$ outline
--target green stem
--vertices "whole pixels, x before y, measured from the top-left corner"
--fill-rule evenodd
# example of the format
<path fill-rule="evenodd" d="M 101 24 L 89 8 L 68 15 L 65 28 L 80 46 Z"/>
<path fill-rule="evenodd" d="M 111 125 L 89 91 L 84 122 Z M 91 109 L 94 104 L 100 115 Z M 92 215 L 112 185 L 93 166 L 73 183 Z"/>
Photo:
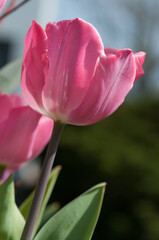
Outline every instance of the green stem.
<path fill-rule="evenodd" d="M 34 197 L 28 216 L 26 222 L 21 238 L 21 240 L 31 240 L 35 225 L 37 220 L 41 205 L 44 195 L 48 181 L 48 180 L 52 167 L 55 157 L 57 149 L 60 139 L 64 126 L 65 125 L 59 122 L 55 122 L 54 125 L 54 127 L 52 135 L 47 151 L 44 162 L 39 180 L 39 181 L 36 188 Z"/>

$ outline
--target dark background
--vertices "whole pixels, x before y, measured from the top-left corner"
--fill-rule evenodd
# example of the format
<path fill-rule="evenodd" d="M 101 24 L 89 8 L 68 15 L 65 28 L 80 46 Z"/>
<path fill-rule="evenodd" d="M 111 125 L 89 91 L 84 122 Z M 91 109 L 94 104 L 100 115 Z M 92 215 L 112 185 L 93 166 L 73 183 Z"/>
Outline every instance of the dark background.
<path fill-rule="evenodd" d="M 66 126 L 62 137 L 55 161 L 55 165 L 62 165 L 62 170 L 60 174 L 51 198 L 50 203 L 56 201 L 60 203 L 61 207 L 94 185 L 101 182 L 106 181 L 107 185 L 101 214 L 92 240 L 106 239 L 113 240 L 135 240 L 159 240 L 159 123 L 159 101 L 141 101 L 136 103 L 123 104 L 113 115 L 97 124 L 85 127 Z M 17 188 L 16 198 L 18 204 L 29 193 L 29 189 L 25 190 L 24 186 Z M 44 158 L 45 150 L 42 155 Z"/>
<path fill-rule="evenodd" d="M 101 122 L 91 126 L 85 127 L 81 127 L 66 126 L 58 152 L 55 164 L 61 164 L 63 168 L 58 180 L 53 196 L 53 200 L 57 200 L 63 205 L 87 189 L 96 184 L 103 181 L 107 182 L 105 197 L 101 214 L 93 239 L 130 240 L 155 240 L 159 239 L 159 135 L 159 102 L 144 102 L 135 104 L 124 104 L 115 114 Z"/>

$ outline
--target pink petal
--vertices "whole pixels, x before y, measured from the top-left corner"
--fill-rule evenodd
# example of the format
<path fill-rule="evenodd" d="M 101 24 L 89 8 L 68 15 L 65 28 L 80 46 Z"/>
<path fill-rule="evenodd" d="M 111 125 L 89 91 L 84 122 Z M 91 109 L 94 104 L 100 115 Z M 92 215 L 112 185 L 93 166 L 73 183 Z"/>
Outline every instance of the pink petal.
<path fill-rule="evenodd" d="M 23 64 L 22 68 L 21 85 L 23 94 L 26 100 L 32 108 L 37 109 L 40 113 L 43 108 L 43 106 L 41 96 L 43 87 L 45 82 L 45 71 L 47 71 L 48 63 L 46 54 L 47 48 L 47 42 L 46 35 L 44 31 L 40 25 L 39 25 L 34 21 L 33 20 L 32 25 L 27 34 L 25 38 Z"/>
<path fill-rule="evenodd" d="M 111 54 L 116 55 L 116 54 L 119 50 L 115 48 L 105 48 L 105 54 Z"/>
<path fill-rule="evenodd" d="M 144 74 L 144 70 L 143 70 L 142 66 L 144 62 L 146 53 L 144 52 L 138 52 L 134 54 L 133 55 L 135 60 L 136 70 L 136 74 L 135 83 L 136 81 L 136 80 Z M 105 51 L 106 54 L 113 54 L 117 55 L 115 54 L 120 50 L 113 48 L 106 48 Z"/>
<path fill-rule="evenodd" d="M 50 140 L 53 128 L 53 124 L 54 124 L 53 120 L 47 117 L 43 116 L 40 117 L 42 118 L 40 118 L 34 134 L 34 137 L 32 141 L 32 148 L 30 148 L 30 150 L 28 154 L 28 159 L 33 159 L 39 155 L 41 151 L 42 151 L 49 141 Z"/>
<path fill-rule="evenodd" d="M 48 39 L 48 55 L 50 62 L 49 70 L 46 76 L 46 82 L 44 88 L 43 100 L 46 109 L 54 119 L 58 119 L 65 118 L 68 114 L 71 111 L 79 105 L 82 101 L 89 87 L 90 82 L 96 65 L 97 58 L 104 54 L 104 50 L 102 41 L 98 33 L 94 27 L 86 22 L 80 19 L 76 19 L 71 21 L 64 21 L 60 22 L 56 25 L 51 23 L 47 25 L 46 30 L 47 35 Z"/>
<path fill-rule="evenodd" d="M 136 74 L 135 83 L 136 81 L 136 80 L 144 74 L 144 71 L 142 67 L 143 63 L 144 63 L 145 57 L 146 54 L 143 52 L 139 52 L 134 54 L 136 67 Z"/>
<path fill-rule="evenodd" d="M 7 165 L 10 169 L 14 169 L 19 168 L 19 166 L 25 162 L 30 160 L 40 153 L 49 140 L 51 135 L 53 124 L 52 119 L 49 120 L 34 111 L 29 107 L 22 107 L 11 109 L 8 119 L 0 125 L 0 162 L 5 165 Z"/>
<path fill-rule="evenodd" d="M 14 94 L 9 96 L 7 95 L 0 95 L 0 122 L 1 123 L 8 118 L 8 115 L 11 109 L 14 107 L 24 106 L 24 103 L 22 99 L 19 95 Z"/>
<path fill-rule="evenodd" d="M 69 117 L 69 123 L 79 125 L 87 125 L 92 124 L 101 120 L 105 118 L 115 111 L 122 103 L 125 97 L 130 90 L 132 88 L 136 73 L 135 64 L 132 52 L 129 50 L 119 50 L 116 55 L 112 54 L 108 54 L 104 57 L 100 58 L 95 74 L 91 82 L 91 84 L 85 98 L 79 108 L 78 108 L 71 113 Z"/>

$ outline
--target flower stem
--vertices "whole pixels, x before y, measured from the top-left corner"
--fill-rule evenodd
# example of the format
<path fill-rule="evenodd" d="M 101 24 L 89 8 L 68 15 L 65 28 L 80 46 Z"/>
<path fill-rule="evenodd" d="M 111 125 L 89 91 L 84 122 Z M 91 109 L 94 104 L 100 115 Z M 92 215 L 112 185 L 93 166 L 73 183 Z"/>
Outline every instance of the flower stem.
<path fill-rule="evenodd" d="M 41 205 L 45 192 L 48 181 L 48 180 L 52 167 L 55 157 L 57 149 L 60 139 L 64 126 L 65 125 L 59 122 L 55 122 L 54 125 L 54 127 L 52 135 L 47 151 L 44 162 L 39 180 L 36 188 L 34 197 L 28 216 L 26 222 L 21 238 L 21 240 L 31 240 L 35 225 L 37 220 Z"/>
<path fill-rule="evenodd" d="M 24 1 L 20 3 L 16 6 L 10 10 L 4 13 L 0 18 L 0 20 L 1 20 L 12 13 L 18 9 L 22 6 L 29 1 L 31 0 L 24 0 Z"/>

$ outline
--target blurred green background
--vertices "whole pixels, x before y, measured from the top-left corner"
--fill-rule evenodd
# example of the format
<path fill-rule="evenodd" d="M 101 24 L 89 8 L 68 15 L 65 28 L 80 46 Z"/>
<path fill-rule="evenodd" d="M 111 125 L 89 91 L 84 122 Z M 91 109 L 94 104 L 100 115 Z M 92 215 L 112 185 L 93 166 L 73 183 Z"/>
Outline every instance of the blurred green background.
<path fill-rule="evenodd" d="M 53 196 L 53 200 L 57 200 L 63 205 L 90 187 L 99 182 L 106 181 L 107 185 L 105 197 L 101 214 L 93 239 L 130 240 L 158 240 L 159 238 L 159 123 L 159 101 L 143 102 L 132 104 L 125 104 L 114 114 L 101 122 L 91 126 L 83 127 L 66 126 L 57 155 L 55 163 L 64 166 L 57 182 Z"/>

